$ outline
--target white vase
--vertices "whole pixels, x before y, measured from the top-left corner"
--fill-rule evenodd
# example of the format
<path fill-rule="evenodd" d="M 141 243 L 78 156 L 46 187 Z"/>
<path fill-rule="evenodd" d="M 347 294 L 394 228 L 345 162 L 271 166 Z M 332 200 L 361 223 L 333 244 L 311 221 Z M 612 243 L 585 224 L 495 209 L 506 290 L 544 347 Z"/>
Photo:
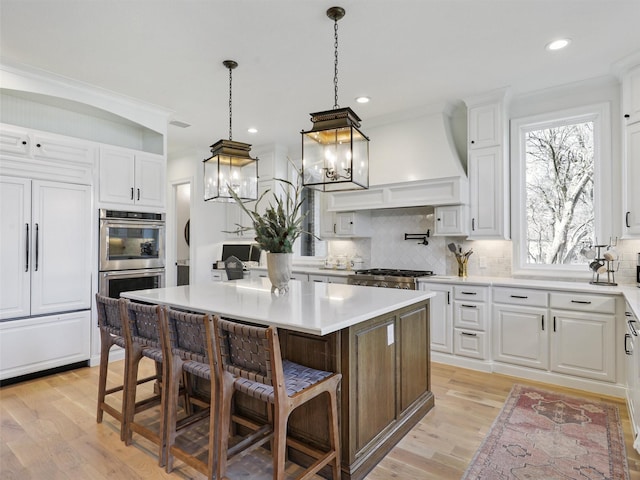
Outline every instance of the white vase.
<path fill-rule="evenodd" d="M 267 264 L 268 276 L 272 285 L 271 293 L 275 292 L 281 294 L 288 292 L 289 286 L 288 284 L 291 277 L 292 269 L 292 260 L 293 254 L 289 253 L 267 253 Z"/>

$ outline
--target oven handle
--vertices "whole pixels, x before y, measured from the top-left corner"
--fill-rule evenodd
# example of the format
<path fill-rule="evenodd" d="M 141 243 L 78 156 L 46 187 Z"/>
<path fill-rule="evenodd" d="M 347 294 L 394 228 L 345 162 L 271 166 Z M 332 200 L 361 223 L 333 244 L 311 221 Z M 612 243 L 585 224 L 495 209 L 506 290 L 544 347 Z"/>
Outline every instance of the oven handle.
<path fill-rule="evenodd" d="M 127 220 L 120 220 L 116 221 L 110 220 L 101 220 L 102 227 L 125 228 L 132 227 L 144 227 L 146 228 L 151 227 L 164 228 L 166 224 L 165 222 L 159 222 L 154 220 L 150 221 L 146 220 L 138 220 L 140 219 L 131 221 Z"/>
<path fill-rule="evenodd" d="M 151 268 L 147 269 L 127 270 L 118 270 L 104 271 L 100 272 L 100 275 L 105 278 L 113 277 L 115 276 L 123 278 L 137 277 L 144 276 L 151 276 L 156 275 L 161 273 L 164 274 L 165 272 L 165 268 Z"/>

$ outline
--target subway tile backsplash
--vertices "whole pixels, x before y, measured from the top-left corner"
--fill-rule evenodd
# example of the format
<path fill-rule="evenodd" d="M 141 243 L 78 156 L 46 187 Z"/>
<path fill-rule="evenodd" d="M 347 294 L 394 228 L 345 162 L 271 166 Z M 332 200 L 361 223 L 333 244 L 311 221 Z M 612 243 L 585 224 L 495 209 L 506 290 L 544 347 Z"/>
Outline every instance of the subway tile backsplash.
<path fill-rule="evenodd" d="M 404 233 L 421 234 L 430 230 L 432 236 L 434 231 L 434 211 L 430 207 L 372 210 L 372 237 L 364 239 L 334 240 L 329 242 L 329 255 L 344 254 L 350 256 L 358 255 L 363 258 L 367 267 L 431 270 L 440 275 L 457 275 L 457 265 L 454 255 L 448 250 L 447 245 L 452 242 L 466 250 L 473 247 L 474 253 L 469 257 L 468 274 L 474 276 L 508 277 L 512 275 L 512 242 L 504 240 L 467 241 L 462 237 L 429 237 L 427 246 L 420 244 L 418 240 L 404 240 Z M 620 265 L 615 277 L 618 284 L 635 284 L 637 254 L 640 252 L 640 240 L 619 240 L 616 249 L 619 253 Z M 585 272 L 588 267 L 585 259 Z"/>

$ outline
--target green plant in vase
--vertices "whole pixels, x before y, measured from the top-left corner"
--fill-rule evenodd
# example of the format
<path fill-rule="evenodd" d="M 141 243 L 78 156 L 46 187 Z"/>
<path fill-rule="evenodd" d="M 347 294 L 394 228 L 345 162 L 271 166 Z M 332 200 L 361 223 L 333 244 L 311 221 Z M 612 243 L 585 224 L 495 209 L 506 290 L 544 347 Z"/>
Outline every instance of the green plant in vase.
<path fill-rule="evenodd" d="M 294 243 L 302 233 L 308 233 L 303 228 L 303 222 L 307 214 L 302 212 L 303 201 L 301 179 L 299 175 L 297 185 L 285 179 L 274 179 L 285 185 L 282 196 L 271 193 L 272 198 L 267 208 L 261 213 L 259 209 L 260 202 L 270 193 L 270 189 L 263 192 L 254 205 L 253 209 L 249 209 L 237 196 L 231 188 L 230 194 L 251 220 L 252 227 L 238 225 L 238 229 L 229 233 L 237 233 L 251 230 L 255 231 L 255 240 L 261 249 L 267 252 L 267 267 L 272 286 L 272 292 L 286 293 L 288 289 L 288 283 L 291 276 L 291 260 Z"/>

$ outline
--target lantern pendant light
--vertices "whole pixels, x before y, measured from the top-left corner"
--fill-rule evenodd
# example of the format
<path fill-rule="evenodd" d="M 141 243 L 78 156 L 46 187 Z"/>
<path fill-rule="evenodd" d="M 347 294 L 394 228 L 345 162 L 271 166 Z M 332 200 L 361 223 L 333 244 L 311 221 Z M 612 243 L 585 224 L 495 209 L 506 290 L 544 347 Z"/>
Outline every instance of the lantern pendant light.
<path fill-rule="evenodd" d="M 339 108 L 338 101 L 338 21 L 345 16 L 345 10 L 340 7 L 333 7 L 326 11 L 328 17 L 334 21 L 334 105 L 333 110 L 311 113 L 312 129 L 308 131 L 302 131 L 302 163 L 303 185 L 317 190 L 328 191 L 367 189 L 369 184 L 369 138 L 360 131 L 360 119 L 350 107 Z"/>
<path fill-rule="evenodd" d="M 242 201 L 257 200 L 258 164 L 258 159 L 251 158 L 250 153 L 251 144 L 232 141 L 232 70 L 238 66 L 237 62 L 230 60 L 225 60 L 223 64 L 229 71 L 229 140 L 222 139 L 211 146 L 211 157 L 204 160 L 204 201 L 213 200 L 230 202 L 234 201 L 228 190 L 233 190 Z"/>

